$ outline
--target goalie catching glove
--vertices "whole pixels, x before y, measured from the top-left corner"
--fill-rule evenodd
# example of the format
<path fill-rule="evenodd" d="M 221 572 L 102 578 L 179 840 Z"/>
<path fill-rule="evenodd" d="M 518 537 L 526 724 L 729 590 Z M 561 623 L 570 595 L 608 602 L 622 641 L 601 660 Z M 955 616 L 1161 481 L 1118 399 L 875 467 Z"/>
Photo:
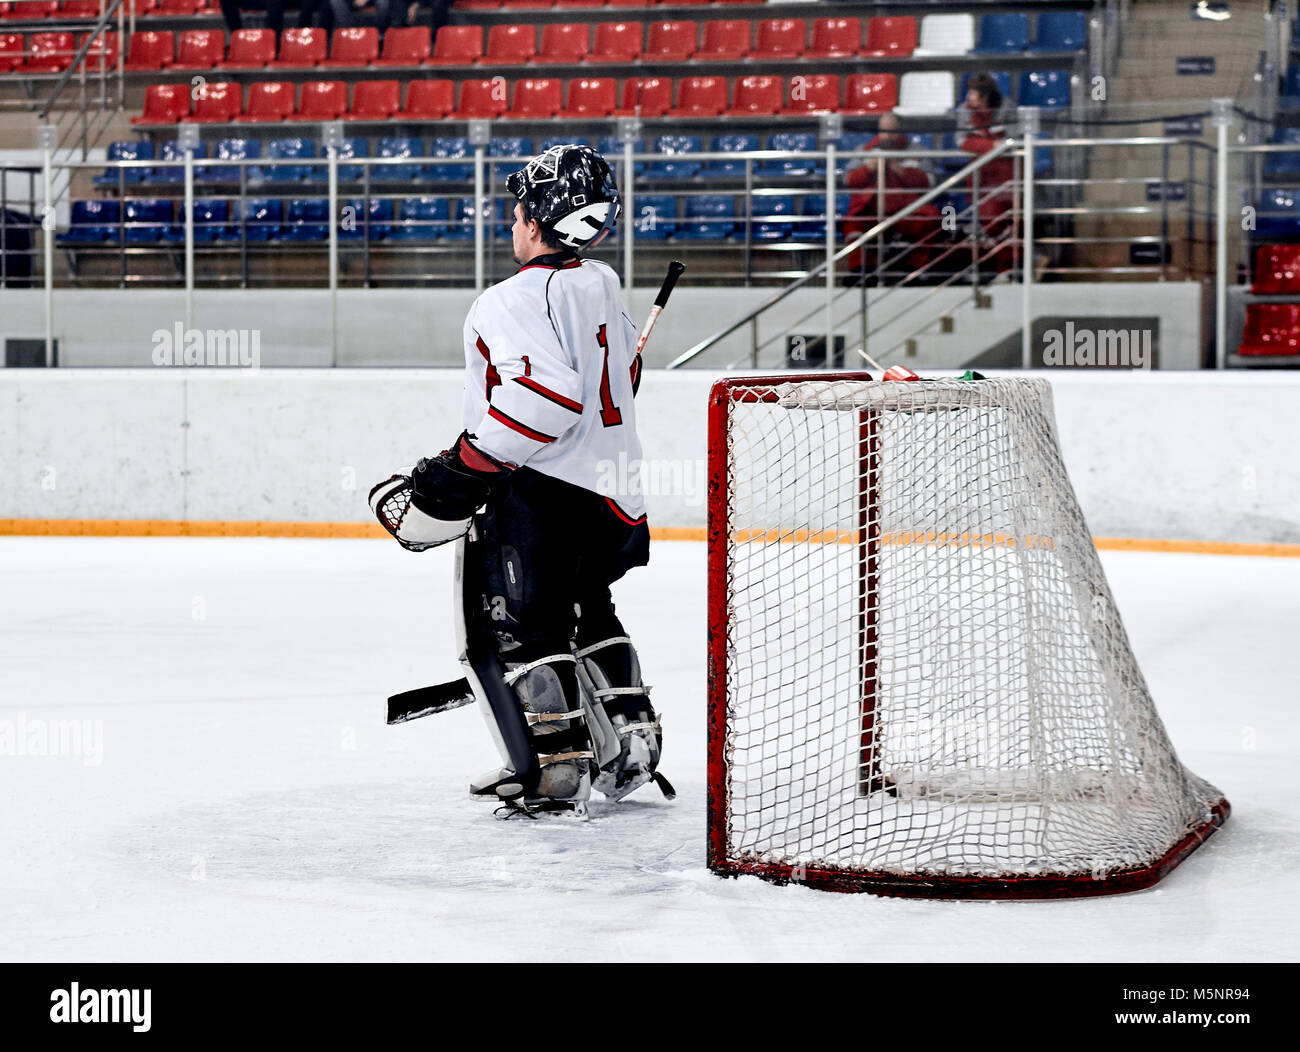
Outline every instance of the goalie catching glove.
<path fill-rule="evenodd" d="M 514 466 L 496 460 L 472 445 L 469 432 L 463 432 L 451 448 L 433 459 L 423 458 L 407 472 L 396 474 L 373 487 L 369 494 L 369 503 L 379 522 L 406 550 L 421 551 L 456 540 L 468 530 L 473 515 L 491 496 L 493 486 L 507 478 Z"/>

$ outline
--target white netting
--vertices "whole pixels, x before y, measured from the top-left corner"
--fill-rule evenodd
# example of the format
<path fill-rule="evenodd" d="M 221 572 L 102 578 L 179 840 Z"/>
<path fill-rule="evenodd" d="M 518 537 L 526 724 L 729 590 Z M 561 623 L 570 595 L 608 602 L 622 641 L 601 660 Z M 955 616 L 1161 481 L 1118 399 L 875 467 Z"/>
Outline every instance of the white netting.
<path fill-rule="evenodd" d="M 807 381 L 732 389 L 727 412 L 725 542 L 727 549 L 725 692 L 726 830 L 727 857 L 792 866 L 914 876 L 1100 876 L 1152 864 L 1207 818 L 1220 793 L 1180 765 L 1151 701 L 1060 458 L 1048 384 L 1038 379 L 920 382 Z"/>

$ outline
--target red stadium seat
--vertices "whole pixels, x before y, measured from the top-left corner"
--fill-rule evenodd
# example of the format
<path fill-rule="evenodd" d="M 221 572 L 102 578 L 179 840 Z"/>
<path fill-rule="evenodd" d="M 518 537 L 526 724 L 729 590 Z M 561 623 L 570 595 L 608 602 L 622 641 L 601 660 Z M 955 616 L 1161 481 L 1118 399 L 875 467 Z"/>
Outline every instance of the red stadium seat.
<path fill-rule="evenodd" d="M 672 105 L 672 82 L 669 78 L 648 77 L 644 78 L 630 78 L 625 81 L 623 87 L 622 106 L 615 111 L 615 116 L 659 117 L 665 115 Z"/>
<path fill-rule="evenodd" d="M 98 18 L 101 13 L 101 0 L 64 0 L 59 6 L 59 16 L 66 19 Z"/>
<path fill-rule="evenodd" d="M 700 59 L 715 61 L 731 61 L 743 58 L 749 53 L 751 42 L 751 31 L 750 22 L 743 20 L 712 20 L 704 24 L 702 43 L 696 57 Z"/>
<path fill-rule="evenodd" d="M 455 0 L 455 5 L 456 9 L 461 11 L 484 10 L 494 10 L 499 9 L 502 5 L 501 0 Z"/>
<path fill-rule="evenodd" d="M 158 15 L 179 16 L 192 16 L 198 12 L 200 5 L 199 0 L 154 0 L 153 9 Z"/>
<path fill-rule="evenodd" d="M 671 115 L 694 118 L 703 118 L 721 115 L 727 108 L 727 81 L 725 77 L 709 76 L 684 78 L 679 84 L 678 89 L 677 106 L 671 111 Z"/>
<path fill-rule="evenodd" d="M 898 102 L 896 77 L 892 74 L 850 74 L 846 80 L 845 95 L 842 112 L 849 114 L 867 114 L 888 112 L 894 109 Z"/>
<path fill-rule="evenodd" d="M 1258 250 L 1255 277 L 1251 290 L 1254 294 L 1283 294 L 1300 292 L 1300 244 L 1269 244 L 1260 246 Z"/>
<path fill-rule="evenodd" d="M 834 111 L 838 109 L 840 101 L 838 76 L 821 74 L 797 74 L 791 77 L 789 92 L 784 112 L 791 113 L 802 113 Z"/>
<path fill-rule="evenodd" d="M 568 100 L 566 106 L 560 115 L 567 118 L 599 118 L 608 117 L 615 110 L 617 102 L 616 81 L 611 78 L 579 78 L 570 81 L 568 85 Z"/>
<path fill-rule="evenodd" d="M 188 83 L 177 84 L 151 84 L 146 89 L 144 107 L 141 115 L 132 119 L 131 124 L 149 124 L 176 123 L 189 114 L 190 93 L 191 89 Z"/>
<path fill-rule="evenodd" d="M 1236 352 L 1241 355 L 1272 356 L 1285 356 L 1300 355 L 1300 304 L 1251 304 L 1246 307 L 1246 317 L 1242 341 Z"/>
<path fill-rule="evenodd" d="M 805 57 L 815 58 L 857 56 L 862 46 L 862 28 L 859 18 L 819 18 L 814 21 L 811 44 L 805 52 Z"/>
<path fill-rule="evenodd" d="M 772 76 L 750 75 L 737 79 L 732 106 L 727 112 L 731 115 L 775 115 L 781 111 L 784 94 L 784 85 L 782 77 Z"/>
<path fill-rule="evenodd" d="M 757 26 L 755 44 L 751 53 L 755 59 L 793 58 L 801 56 L 806 45 L 806 29 L 802 20 L 794 19 L 767 19 L 759 22 Z"/>
<path fill-rule="evenodd" d="M 490 26 L 487 47 L 480 63 L 485 65 L 494 64 L 524 64 L 531 60 L 536 52 L 536 30 L 532 24 L 524 25 L 507 24 Z"/>
<path fill-rule="evenodd" d="M 295 100 L 293 84 L 288 82 L 255 82 L 250 85 L 246 109 L 241 118 L 246 122 L 277 122 L 290 118 L 294 111 Z"/>
<path fill-rule="evenodd" d="M 267 64 L 273 68 L 313 68 L 326 60 L 328 46 L 328 35 L 326 29 L 315 27 L 284 30 L 281 34 L 279 58 Z"/>
<path fill-rule="evenodd" d="M 75 35 L 71 32 L 43 31 L 30 34 L 28 41 L 27 57 L 20 68 L 22 72 L 31 73 L 56 72 L 64 70 L 71 64 L 76 52 L 75 43 Z"/>
<path fill-rule="evenodd" d="M 584 23 L 548 23 L 543 27 L 540 48 L 533 61 L 537 63 L 579 63 L 586 59 L 589 49 L 589 27 Z"/>
<path fill-rule="evenodd" d="M 438 30 L 432 56 L 425 63 L 434 66 L 472 65 L 482 57 L 484 49 L 482 26 L 477 25 L 447 25 Z"/>
<path fill-rule="evenodd" d="M 240 84 L 231 82 L 206 82 L 200 90 L 194 92 L 193 115 L 182 118 L 184 122 L 201 123 L 226 123 L 238 120 L 242 110 L 242 93 Z"/>
<path fill-rule="evenodd" d="M 299 120 L 325 121 L 339 119 L 348 112 L 347 84 L 343 81 L 307 81 L 302 84 L 299 105 L 292 119 Z"/>
<path fill-rule="evenodd" d="M 356 81 L 353 86 L 352 104 L 346 115 L 348 119 L 361 120 L 390 120 L 401 108 L 401 85 L 399 81 L 395 80 L 368 80 Z"/>
<path fill-rule="evenodd" d="M 426 120 L 436 120 L 444 118 L 453 112 L 455 107 L 455 83 L 450 80 L 415 80 L 408 83 L 406 105 L 399 115 L 399 119 Z"/>
<path fill-rule="evenodd" d="M 650 24 L 645 48 L 642 56 L 644 61 L 666 61 L 677 62 L 689 60 L 696 50 L 697 42 L 697 24 L 692 21 L 657 21 Z"/>
<path fill-rule="evenodd" d="M 642 46 L 642 24 L 638 22 L 602 22 L 595 25 L 594 45 L 586 60 L 592 62 L 632 62 L 640 57 Z"/>
<path fill-rule="evenodd" d="M 21 33 L 1 33 L 0 38 L 0 73 L 10 72 L 16 69 L 23 62 L 25 55 L 25 36 Z"/>
<path fill-rule="evenodd" d="M 419 66 L 431 57 L 432 36 L 428 26 L 391 28 L 385 33 L 382 53 L 374 64 L 378 66 Z"/>
<path fill-rule="evenodd" d="M 502 7 L 508 9 L 527 9 L 548 8 L 553 6 L 553 0 L 502 0 Z"/>
<path fill-rule="evenodd" d="M 119 51 L 119 35 L 115 32 L 104 32 L 92 41 L 87 49 L 82 66 L 92 75 L 116 71 Z M 83 33 L 77 45 L 85 44 L 91 33 Z"/>
<path fill-rule="evenodd" d="M 15 3 L 4 5 L 10 9 L 3 13 L 6 18 L 18 20 L 39 20 L 52 18 L 57 16 L 59 7 L 58 0 L 33 0 L 25 3 Z"/>
<path fill-rule="evenodd" d="M 504 78 L 496 77 L 487 79 L 476 79 L 463 81 L 460 88 L 459 104 L 454 112 L 455 117 L 463 119 L 478 119 L 500 117 L 505 111 L 508 104 L 508 90 Z"/>
<path fill-rule="evenodd" d="M 513 107 L 503 115 L 508 118 L 529 119 L 549 119 L 557 115 L 563 107 L 563 82 L 557 78 L 527 78 L 517 82 L 515 86 Z"/>
<path fill-rule="evenodd" d="M 606 0 L 607 6 L 616 7 L 641 7 L 650 6 L 652 0 Z"/>
<path fill-rule="evenodd" d="M 131 36 L 124 67 L 126 71 L 150 71 L 162 69 L 171 65 L 174 60 L 174 34 L 170 31 L 138 31 Z"/>
<path fill-rule="evenodd" d="M 274 31 L 267 29 L 240 29 L 232 33 L 226 58 L 222 65 L 227 69 L 262 69 L 275 58 L 276 38 Z"/>
<path fill-rule="evenodd" d="M 336 28 L 332 35 L 330 59 L 321 62 L 322 67 L 337 68 L 351 68 L 368 66 L 378 59 L 380 46 L 377 28 L 369 26 Z"/>
<path fill-rule="evenodd" d="M 869 19 L 862 55 L 869 57 L 909 57 L 917 46 L 917 20 L 911 16 L 880 16 Z"/>
<path fill-rule="evenodd" d="M 201 70 L 210 69 L 222 63 L 225 53 L 225 36 L 222 30 L 186 30 L 180 35 L 176 60 L 169 68 L 181 70 Z"/>

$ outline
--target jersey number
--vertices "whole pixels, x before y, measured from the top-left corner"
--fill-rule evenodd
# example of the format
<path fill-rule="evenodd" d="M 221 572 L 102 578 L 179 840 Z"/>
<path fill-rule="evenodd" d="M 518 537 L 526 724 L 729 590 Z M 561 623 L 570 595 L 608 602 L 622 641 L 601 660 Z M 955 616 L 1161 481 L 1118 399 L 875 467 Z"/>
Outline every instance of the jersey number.
<path fill-rule="evenodd" d="M 621 414 L 619 410 L 613 403 L 610 389 L 609 368 L 609 351 L 606 333 L 606 324 L 601 324 L 597 333 L 597 340 L 603 351 L 603 367 L 600 387 L 601 419 L 604 426 L 609 427 L 621 424 Z"/>

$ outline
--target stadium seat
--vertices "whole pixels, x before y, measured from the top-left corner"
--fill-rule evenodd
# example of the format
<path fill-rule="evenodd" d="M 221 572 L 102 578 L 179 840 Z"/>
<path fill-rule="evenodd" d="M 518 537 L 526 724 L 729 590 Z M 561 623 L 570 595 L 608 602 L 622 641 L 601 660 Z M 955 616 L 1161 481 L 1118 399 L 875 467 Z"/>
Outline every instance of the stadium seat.
<path fill-rule="evenodd" d="M 249 122 L 277 122 L 290 118 L 294 111 L 294 85 L 289 82 L 254 82 L 249 87 L 246 112 L 242 115 L 242 120 Z"/>
<path fill-rule="evenodd" d="M 674 227 L 674 238 L 684 240 L 722 240 L 734 233 L 736 228 L 734 199 L 730 196 L 709 194 L 686 197 L 684 219 Z"/>
<path fill-rule="evenodd" d="M 597 119 L 607 117 L 615 110 L 617 101 L 616 82 L 613 78 L 576 78 L 568 82 L 567 104 L 560 115 L 567 118 L 588 119 Z"/>
<path fill-rule="evenodd" d="M 483 31 L 480 25 L 447 25 L 439 29 L 437 35 L 432 55 L 425 64 L 435 66 L 472 65 L 483 56 Z"/>
<path fill-rule="evenodd" d="M 532 24 L 523 25 L 492 25 L 488 31 L 488 39 L 486 51 L 479 61 L 481 65 L 506 64 L 524 64 L 532 60 L 536 52 L 536 30 Z"/>
<path fill-rule="evenodd" d="M 543 26 L 540 47 L 533 61 L 539 64 L 553 64 L 562 63 L 575 64 L 584 61 L 589 51 L 589 27 L 584 23 L 549 23 Z"/>
<path fill-rule="evenodd" d="M 105 32 L 90 41 L 83 59 L 83 68 L 91 75 L 116 71 L 119 48 L 119 35 L 115 32 Z M 91 33 L 84 33 L 78 41 L 78 46 L 85 45 Z"/>
<path fill-rule="evenodd" d="M 917 26 L 915 18 L 911 16 L 879 16 L 870 19 L 867 26 L 865 43 L 862 52 L 865 57 L 885 57 L 902 58 L 912 55 L 917 45 Z"/>
<path fill-rule="evenodd" d="M 537 153 L 543 153 L 550 148 L 557 145 L 576 145 L 589 146 L 590 142 L 587 138 L 579 136 L 551 136 L 540 140 L 537 146 Z"/>
<path fill-rule="evenodd" d="M 273 68 L 313 68 L 326 61 L 328 48 L 328 34 L 325 29 L 316 27 L 287 29 L 281 33 L 279 57 L 267 64 Z"/>
<path fill-rule="evenodd" d="M 677 106 L 669 112 L 669 116 L 696 119 L 717 117 L 727 110 L 727 78 L 718 76 L 686 77 L 678 83 Z"/>
<path fill-rule="evenodd" d="M 841 57 L 856 56 L 862 48 L 862 28 L 859 18 L 817 18 L 813 24 L 811 43 L 804 54 L 809 58 Z"/>
<path fill-rule="evenodd" d="M 781 77 L 771 76 L 750 75 L 739 78 L 736 82 L 732 106 L 726 111 L 730 115 L 752 116 L 775 115 L 781 111 L 784 92 L 784 83 Z"/>
<path fill-rule="evenodd" d="M 805 158 L 792 157 L 785 159 L 761 160 L 756 166 L 756 174 L 764 176 L 775 176 L 779 177 L 811 175 L 815 173 L 819 165 L 817 160 L 811 157 Z M 808 152 L 817 150 L 817 138 L 815 133 L 807 132 L 795 133 L 783 132 L 770 135 L 766 146 L 767 150 L 789 152 Z"/>
<path fill-rule="evenodd" d="M 502 115 L 507 118 L 528 119 L 549 119 L 557 115 L 563 107 L 563 82 L 557 78 L 525 78 L 515 83 L 513 107 Z"/>
<path fill-rule="evenodd" d="M 321 121 L 341 119 L 348 112 L 347 84 L 343 81 L 306 81 L 302 83 L 299 106 L 291 119 L 298 120 Z"/>
<path fill-rule="evenodd" d="M 501 183 L 511 174 L 519 169 L 534 153 L 531 139 L 522 137 L 493 137 L 487 145 L 486 152 L 488 156 L 499 157 L 514 157 L 523 158 L 523 161 L 503 161 L 492 165 L 493 177 Z"/>
<path fill-rule="evenodd" d="M 660 62 L 681 62 L 690 59 L 696 50 L 697 36 L 697 24 L 693 21 L 657 21 L 650 24 L 645 48 L 642 55 L 643 61 Z"/>
<path fill-rule="evenodd" d="M 125 226 L 124 241 L 129 244 L 154 243 L 162 239 L 167 229 L 173 222 L 172 200 L 167 198 L 128 199 L 124 202 L 123 217 Z"/>
<path fill-rule="evenodd" d="M 844 103 L 841 112 L 848 114 L 877 114 L 892 111 L 897 104 L 897 82 L 894 75 L 886 73 L 864 74 L 859 73 L 849 75 L 846 80 Z"/>
<path fill-rule="evenodd" d="M 230 201 L 223 199 L 196 198 L 192 204 L 191 213 L 193 217 L 193 236 L 196 243 L 223 240 L 229 237 L 229 221 Z M 184 244 L 185 239 L 184 208 L 183 201 L 178 207 L 178 212 L 175 223 L 163 231 L 162 239 L 169 242 Z"/>
<path fill-rule="evenodd" d="M 424 143 L 419 137 L 386 137 L 380 139 L 378 145 L 378 157 L 383 159 L 398 158 L 415 158 L 424 156 Z M 377 182 L 406 182 L 420 180 L 427 170 L 420 164 L 372 166 L 371 171 L 371 180 Z"/>
<path fill-rule="evenodd" d="M 1250 291 L 1255 294 L 1268 295 L 1300 293 L 1300 244 L 1267 244 L 1258 247 L 1254 282 Z"/>
<path fill-rule="evenodd" d="M 242 92 L 239 83 L 220 81 L 206 82 L 192 92 L 194 96 L 193 114 L 183 118 L 183 122 L 206 123 L 226 123 L 238 120 L 242 109 Z"/>
<path fill-rule="evenodd" d="M 701 44 L 696 54 L 697 59 L 712 61 L 735 61 L 745 57 L 750 53 L 751 39 L 751 24 L 746 20 L 711 20 L 704 24 Z"/>
<path fill-rule="evenodd" d="M 4 13 L 5 17 L 13 19 L 32 20 L 48 19 L 57 17 L 59 7 L 58 0 L 27 0 L 27 2 L 4 5 L 9 9 Z"/>
<path fill-rule="evenodd" d="M 606 0 L 606 5 L 614 7 L 644 7 L 650 5 L 651 0 Z"/>
<path fill-rule="evenodd" d="M 391 119 L 401 108 L 401 83 L 397 80 L 368 80 L 356 81 L 353 85 L 352 103 L 346 115 L 348 119 L 381 121 Z"/>
<path fill-rule="evenodd" d="M 791 78 L 789 89 L 784 109 L 785 113 L 800 113 L 831 112 L 837 110 L 840 104 L 840 84 L 838 76 L 829 74 L 797 74 Z"/>
<path fill-rule="evenodd" d="M 794 196 L 784 194 L 776 195 L 758 194 L 751 197 L 751 237 L 756 240 L 779 240 L 788 238 L 792 235 L 794 226 L 793 217 L 796 213 Z"/>
<path fill-rule="evenodd" d="M 1241 355 L 1281 356 L 1300 355 L 1300 304 L 1251 304 L 1246 307 L 1246 317 L 1242 341 L 1236 352 Z"/>
<path fill-rule="evenodd" d="M 212 157 L 219 160 L 249 160 L 261 158 L 261 143 L 259 139 L 236 138 L 229 138 L 218 141 Z M 230 165 L 204 165 L 196 168 L 196 179 L 206 182 L 221 182 L 238 183 L 241 177 L 240 172 L 252 173 L 251 167 Z"/>
<path fill-rule="evenodd" d="M 1034 71 L 1022 73 L 1020 77 L 1018 100 L 1020 106 L 1035 106 L 1043 108 L 1059 108 L 1067 106 L 1070 101 L 1070 73 L 1066 71 Z"/>
<path fill-rule="evenodd" d="M 196 15 L 200 7 L 200 0 L 154 0 L 152 7 L 153 13 L 174 17 L 183 17 Z"/>
<path fill-rule="evenodd" d="M 473 239 L 476 211 L 473 197 L 462 197 L 450 202 L 448 224 L 443 231 L 443 237 L 448 239 L 459 240 Z"/>
<path fill-rule="evenodd" d="M 25 36 L 21 33 L 0 33 L 0 73 L 8 73 L 18 68 L 22 63 L 25 57 Z"/>
<path fill-rule="evenodd" d="M 320 180 L 326 178 L 325 165 L 283 164 L 258 166 L 256 175 L 250 174 L 250 180 L 278 183 Z M 270 160 L 281 161 L 304 160 L 316 157 L 315 142 L 302 137 L 276 138 L 266 144 L 265 157 Z"/>
<path fill-rule="evenodd" d="M 67 231 L 57 239 L 61 242 L 80 244 L 98 243 L 118 239 L 120 208 L 118 200 L 75 200 L 71 202 L 70 225 Z"/>
<path fill-rule="evenodd" d="M 1255 232 L 1256 236 L 1263 239 L 1287 239 L 1300 238 L 1300 194 L 1287 189 L 1274 188 L 1266 190 L 1261 194 L 1256 211 L 1256 221 Z"/>
<path fill-rule="evenodd" d="M 950 71 L 914 71 L 902 74 L 898 85 L 899 102 L 894 111 L 901 116 L 936 116 L 949 114 L 952 110 L 956 79 Z"/>
<path fill-rule="evenodd" d="M 1035 52 L 1073 52 L 1087 47 L 1087 18 L 1083 11 L 1043 11 L 1037 15 L 1035 37 L 1029 50 Z M 1300 22 L 1293 22 L 1293 26 L 1300 26 Z"/>
<path fill-rule="evenodd" d="M 261 69 L 274 60 L 276 47 L 275 33 L 268 29 L 242 29 L 232 32 L 227 55 L 222 65 L 224 69 Z"/>
<path fill-rule="evenodd" d="M 793 237 L 799 240 L 813 240 L 824 243 L 826 235 L 826 204 L 827 198 L 825 194 L 808 194 L 803 197 L 800 213 L 804 220 L 796 224 L 792 232 Z M 848 212 L 850 201 L 850 194 L 835 194 L 835 214 L 832 219 L 842 217 Z"/>
<path fill-rule="evenodd" d="M 344 164 L 342 161 L 369 157 L 369 147 L 367 139 L 360 137 L 348 137 L 341 140 L 336 152 L 340 163 L 337 166 L 338 179 L 344 181 L 361 181 L 365 176 L 365 166 L 361 164 Z M 328 156 L 328 150 L 322 149 L 321 156 Z M 327 178 L 326 170 L 322 166 L 322 171 Z"/>
<path fill-rule="evenodd" d="M 59 72 L 66 69 L 71 65 L 76 53 L 75 34 L 71 32 L 57 31 L 33 32 L 28 39 L 27 55 L 19 70 L 25 73 L 40 73 Z"/>
<path fill-rule="evenodd" d="M 613 136 L 603 136 L 598 138 L 596 147 L 597 151 L 607 158 L 612 165 L 618 165 L 617 171 L 620 184 L 624 180 L 622 165 L 624 146 L 623 142 Z M 645 161 L 637 160 L 633 162 L 634 175 L 639 176 L 645 172 Z M 638 140 L 633 143 L 633 153 L 645 153 L 644 140 Z"/>
<path fill-rule="evenodd" d="M 247 241 L 268 241 L 279 235 L 283 222 L 283 202 L 278 199 L 256 198 L 245 198 L 242 210 L 239 201 L 233 201 L 231 211 L 232 235 L 237 239 L 241 228 Z"/>
<path fill-rule="evenodd" d="M 624 82 L 623 89 L 622 106 L 615 111 L 615 116 L 661 117 L 665 115 L 672 105 L 672 82 L 669 78 L 648 77 L 644 78 L 629 78 Z"/>
<path fill-rule="evenodd" d="M 767 19 L 758 21 L 755 40 L 751 53 L 752 58 L 764 60 L 797 58 L 801 56 L 807 44 L 806 29 L 803 21 L 798 19 Z"/>
<path fill-rule="evenodd" d="M 1287 67 L 1284 79 L 1283 88 L 1283 95 L 1287 97 L 1294 98 L 1300 96 L 1300 66 L 1292 64 Z"/>
<path fill-rule="evenodd" d="M 413 80 L 408 83 L 405 109 L 400 110 L 399 119 L 408 120 L 441 120 L 455 109 L 455 85 L 452 80 Z"/>
<path fill-rule="evenodd" d="M 615 63 L 631 63 L 641 56 L 642 44 L 642 25 L 638 22 L 602 22 L 595 26 L 593 47 L 587 57 L 588 62 Z"/>
<path fill-rule="evenodd" d="M 378 66 L 420 66 L 431 58 L 432 36 L 428 26 L 413 26 L 411 27 L 396 27 L 388 29 L 384 36 L 381 56 L 373 63 Z"/>
<path fill-rule="evenodd" d="M 837 154 L 836 169 L 841 175 L 865 162 L 859 158 L 851 158 L 846 155 L 850 151 L 862 151 L 874 140 L 875 134 L 867 132 L 857 132 L 842 135 L 837 142 L 837 149 L 841 152 Z M 824 173 L 824 165 L 819 162 L 817 169 L 819 173 Z"/>
<path fill-rule="evenodd" d="M 330 45 L 330 57 L 319 64 L 324 67 L 335 68 L 352 68 L 368 66 L 376 62 L 379 56 L 379 36 L 377 28 L 369 26 L 335 28 Z"/>
<path fill-rule="evenodd" d="M 733 134 L 715 135 L 709 143 L 709 152 L 750 152 L 759 150 L 758 137 L 752 134 Z M 745 163 L 742 159 L 707 162 L 700 174 L 703 179 L 743 179 L 745 175 Z"/>
<path fill-rule="evenodd" d="M 375 198 L 371 197 L 368 210 L 362 198 L 352 198 L 345 200 L 343 207 L 346 211 L 342 213 L 337 235 L 340 240 L 359 240 L 365 238 L 368 234 L 371 241 L 385 239 L 391 234 L 394 214 L 394 201 L 389 198 Z"/>
<path fill-rule="evenodd" d="M 652 161 L 647 164 L 644 175 L 649 179 L 689 179 L 699 174 L 703 166 L 701 161 L 684 159 L 682 160 Z M 703 148 L 701 140 L 698 136 L 676 135 L 660 135 L 653 140 L 650 152 L 675 156 L 702 152 Z"/>
<path fill-rule="evenodd" d="M 290 199 L 288 203 L 284 224 L 278 235 L 279 240 L 295 242 L 317 241 L 326 240 L 329 235 L 330 216 L 328 199 L 323 197 Z"/>
<path fill-rule="evenodd" d="M 433 241 L 439 239 L 446 232 L 450 213 L 450 203 L 446 198 L 418 197 L 401 200 L 397 221 L 388 232 L 388 239 L 396 241 Z"/>
<path fill-rule="evenodd" d="M 98 19 L 101 13 L 101 0 L 64 0 L 58 6 L 58 15 L 64 19 Z"/>
<path fill-rule="evenodd" d="M 455 118 L 466 119 L 482 118 L 487 119 L 499 117 L 506 111 L 508 103 L 506 84 L 502 78 L 468 80 L 461 82 L 459 103 L 454 113 Z"/>
<path fill-rule="evenodd" d="M 428 156 L 432 158 L 455 159 L 472 158 L 474 151 L 466 137 L 435 137 L 431 142 Z M 473 164 L 439 164 L 427 166 L 428 177 L 436 181 L 452 181 L 461 182 L 473 178 Z"/>
<path fill-rule="evenodd" d="M 639 240 L 662 240 L 671 236 L 676 225 L 676 198 L 670 195 L 659 195 L 649 194 L 636 196 L 634 200 L 635 215 L 630 219 L 634 232 L 634 237 Z"/>
<path fill-rule="evenodd" d="M 988 74 L 994 79 L 999 91 L 1005 100 L 1009 100 L 1013 98 L 1011 73 L 1004 71 L 993 71 Z M 955 99 L 956 104 L 960 105 L 965 102 L 969 82 L 974 73 L 967 72 L 962 74 Z"/>
<path fill-rule="evenodd" d="M 222 63 L 225 55 L 225 37 L 221 30 L 199 30 L 185 30 L 180 35 L 176 60 L 169 68 L 179 70 L 204 70 L 211 69 Z"/>
<path fill-rule="evenodd" d="M 151 160 L 155 157 L 154 144 L 149 140 L 112 141 L 107 147 L 105 156 L 107 161 L 138 161 Z M 141 183 L 148 178 L 151 170 L 145 167 L 119 168 L 106 168 L 102 173 L 94 175 L 93 182 L 96 186 L 115 186 L 120 183 L 128 185 Z"/>
<path fill-rule="evenodd" d="M 1300 127 L 1277 127 L 1272 138 L 1274 144 L 1287 144 L 1293 147 L 1292 151 L 1286 152 L 1269 153 L 1264 155 L 1264 177 L 1269 178 L 1285 179 L 1293 182 L 1300 175 Z"/>
<path fill-rule="evenodd" d="M 923 17 L 920 25 L 919 42 L 913 53 L 917 56 L 959 56 L 969 54 L 974 46 L 974 20 L 971 14 L 932 14 Z"/>
<path fill-rule="evenodd" d="M 1029 49 L 1029 26 L 1028 15 L 1022 12 L 1009 13 L 986 14 L 981 17 L 979 24 L 977 45 L 972 51 L 977 54 L 1017 54 Z"/>
<path fill-rule="evenodd" d="M 177 84 L 150 84 L 146 89 L 143 111 L 140 116 L 132 118 L 131 124 L 147 124 L 176 123 L 190 113 L 190 87 L 186 82 Z"/>

